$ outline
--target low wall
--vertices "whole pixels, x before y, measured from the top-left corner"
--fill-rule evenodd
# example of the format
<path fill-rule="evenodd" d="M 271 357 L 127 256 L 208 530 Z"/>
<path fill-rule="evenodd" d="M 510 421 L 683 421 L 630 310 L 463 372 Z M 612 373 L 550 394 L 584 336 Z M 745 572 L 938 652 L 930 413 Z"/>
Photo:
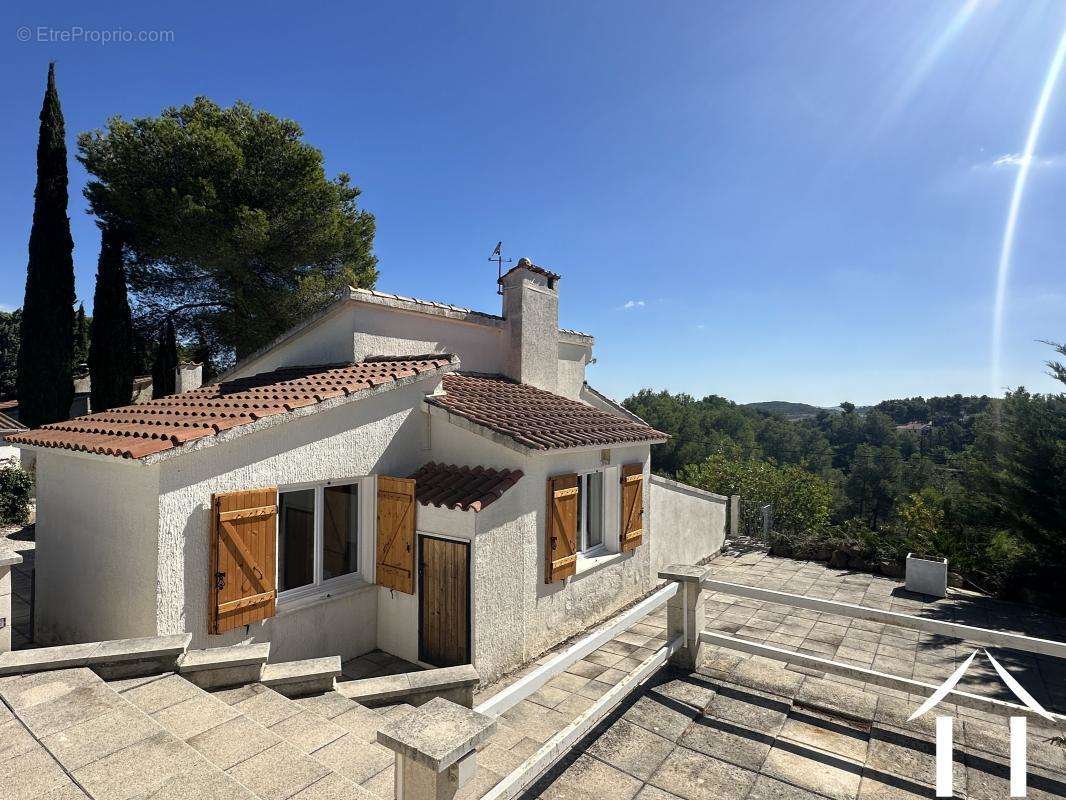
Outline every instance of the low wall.
<path fill-rule="evenodd" d="M 716 553 L 722 548 L 726 536 L 728 498 L 652 474 L 650 481 L 651 495 L 650 501 L 652 541 L 652 565 L 656 573 L 669 564 L 694 564 Z"/>

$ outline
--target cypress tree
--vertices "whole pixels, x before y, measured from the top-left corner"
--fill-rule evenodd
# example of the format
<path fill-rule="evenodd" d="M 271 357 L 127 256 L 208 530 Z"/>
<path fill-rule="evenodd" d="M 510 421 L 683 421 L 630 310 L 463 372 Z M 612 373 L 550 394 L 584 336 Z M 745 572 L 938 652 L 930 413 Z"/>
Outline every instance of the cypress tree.
<path fill-rule="evenodd" d="M 31 428 L 68 418 L 73 396 L 72 363 L 75 295 L 72 253 L 73 245 L 67 213 L 68 185 L 64 121 L 55 82 L 53 62 L 49 67 L 47 86 L 40 117 L 34 214 L 29 242 L 29 257 L 22 319 L 17 381 L 20 420 Z"/>
<path fill-rule="evenodd" d="M 160 332 L 152 374 L 153 378 L 153 399 L 176 393 L 176 370 L 178 366 L 178 358 L 175 327 L 172 316 L 168 315 Z"/>
<path fill-rule="evenodd" d="M 123 244 L 119 235 L 108 227 L 103 227 L 101 238 L 101 247 L 94 296 L 94 312 L 89 357 L 92 411 L 96 412 L 130 404 L 133 384 L 133 327 L 127 291 L 123 254 Z"/>
<path fill-rule="evenodd" d="M 81 376 L 83 367 L 87 364 L 90 345 L 90 322 L 85 313 L 84 305 L 80 304 L 76 312 L 75 317 L 72 363 L 72 369 L 75 376 Z"/>

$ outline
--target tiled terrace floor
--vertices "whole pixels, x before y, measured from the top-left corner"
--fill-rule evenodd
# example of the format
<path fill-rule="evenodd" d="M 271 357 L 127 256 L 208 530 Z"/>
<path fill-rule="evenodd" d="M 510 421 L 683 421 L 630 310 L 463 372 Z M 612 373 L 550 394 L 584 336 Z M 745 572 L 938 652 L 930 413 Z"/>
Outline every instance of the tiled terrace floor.
<path fill-rule="evenodd" d="M 703 667 L 692 675 L 664 669 L 631 697 L 526 794 L 527 800 L 592 800 L 597 797 L 624 800 L 733 800 L 893 799 L 934 796 L 933 714 L 910 723 L 905 720 L 922 699 L 729 651 L 710 647 Z M 715 594 L 707 598 L 707 628 L 938 684 L 976 645 L 884 626 Z M 718 579 L 1066 641 L 1065 621 L 1027 608 L 964 594 L 933 602 L 904 592 L 896 580 L 828 568 L 822 564 L 774 558 L 757 549 L 722 554 L 709 565 Z M 1003 718 L 941 704 L 940 713 L 956 713 L 956 796 L 985 799 L 1009 797 L 1006 724 Z M 1066 747 L 1052 738 L 1066 732 L 1029 722 L 1030 798 L 1066 797 Z M 1042 704 L 1061 713 L 1066 709 L 1066 662 L 995 649 L 994 654 Z M 961 689 L 1003 697 L 999 682 L 986 661 L 975 661 Z M 526 719 L 544 719 L 544 711 L 528 710 Z M 540 705 L 544 701 L 536 696 L 525 702 Z"/>
<path fill-rule="evenodd" d="M 374 678 L 403 673 L 421 671 L 423 667 L 380 650 L 375 650 L 364 655 L 349 660 L 342 663 L 342 681 Z"/>

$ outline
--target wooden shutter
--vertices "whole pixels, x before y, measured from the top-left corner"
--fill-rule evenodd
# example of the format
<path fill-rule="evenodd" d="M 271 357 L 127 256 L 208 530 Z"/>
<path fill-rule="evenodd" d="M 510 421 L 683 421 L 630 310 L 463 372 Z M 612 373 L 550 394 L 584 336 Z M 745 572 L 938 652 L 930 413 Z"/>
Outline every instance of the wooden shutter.
<path fill-rule="evenodd" d="M 643 463 L 622 466 L 621 482 L 622 486 L 622 506 L 620 540 L 620 548 L 622 552 L 630 551 L 641 545 L 643 533 Z"/>
<path fill-rule="evenodd" d="M 276 608 L 276 584 L 277 488 L 265 488 L 212 495 L 211 573 L 209 577 L 211 618 L 209 633 L 218 634 L 274 616 Z"/>
<path fill-rule="evenodd" d="M 549 478 L 547 482 L 547 519 L 545 535 L 546 541 L 546 583 L 553 583 L 575 574 L 578 548 L 577 536 L 579 492 L 579 476 L 571 474 Z"/>
<path fill-rule="evenodd" d="M 380 476 L 377 479 L 377 546 L 376 581 L 379 585 L 414 595 L 415 480 Z"/>

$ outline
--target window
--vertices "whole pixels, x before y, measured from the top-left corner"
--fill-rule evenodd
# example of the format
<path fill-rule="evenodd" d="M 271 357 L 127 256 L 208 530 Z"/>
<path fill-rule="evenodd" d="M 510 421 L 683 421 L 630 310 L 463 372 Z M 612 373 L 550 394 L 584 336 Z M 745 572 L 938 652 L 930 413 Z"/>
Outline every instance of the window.
<path fill-rule="evenodd" d="M 579 475 L 578 524 L 579 547 L 582 552 L 595 551 L 604 548 L 604 504 L 603 500 L 604 478 L 602 471 L 598 471 Z"/>
<path fill-rule="evenodd" d="M 356 576 L 359 568 L 360 524 L 359 483 L 310 487 L 279 492 L 278 535 L 278 595 L 302 596 L 337 584 L 341 579 Z"/>

